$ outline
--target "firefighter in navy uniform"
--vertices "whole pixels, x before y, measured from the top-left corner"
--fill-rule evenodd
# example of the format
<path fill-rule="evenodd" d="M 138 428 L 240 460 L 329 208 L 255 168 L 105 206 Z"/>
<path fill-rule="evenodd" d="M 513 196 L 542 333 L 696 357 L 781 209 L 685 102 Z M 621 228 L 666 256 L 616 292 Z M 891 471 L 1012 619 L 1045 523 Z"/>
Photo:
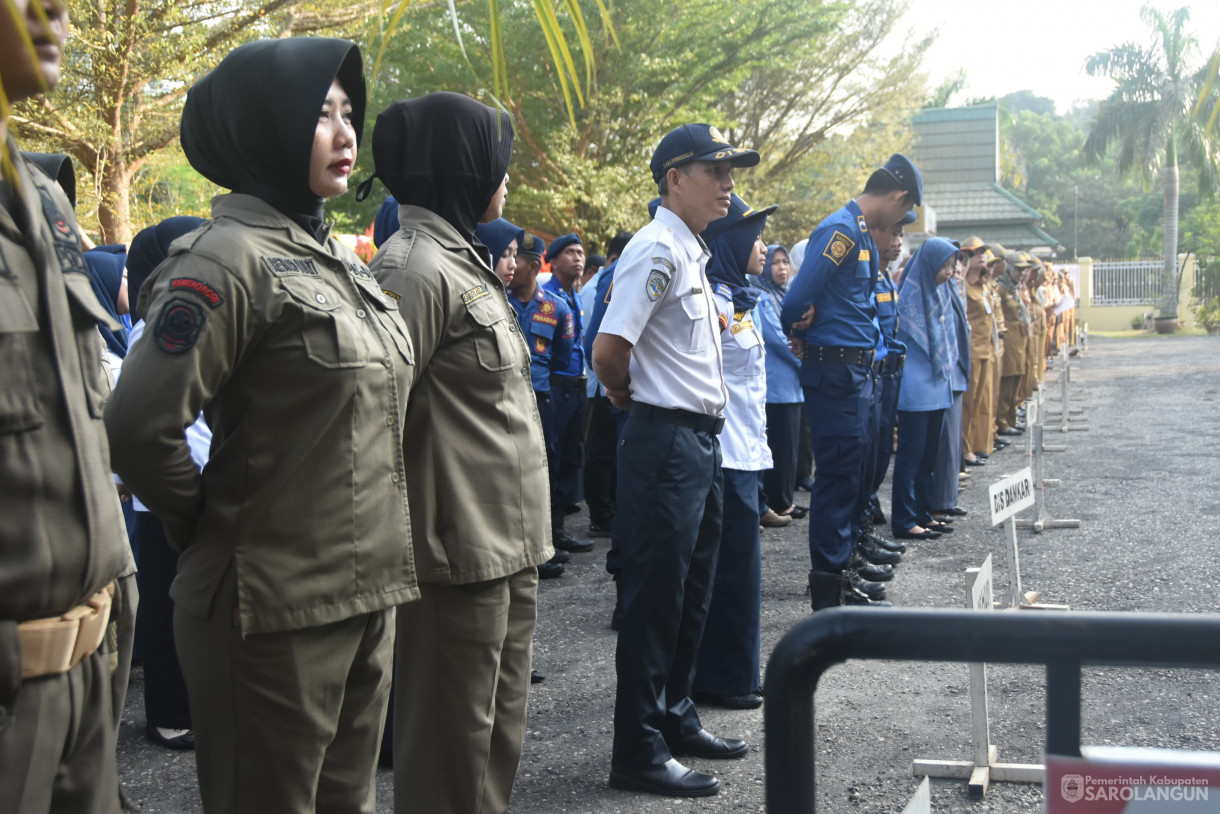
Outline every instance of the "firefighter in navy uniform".
<path fill-rule="evenodd" d="M 858 531 L 865 468 L 862 462 L 869 448 L 869 424 L 874 388 L 872 367 L 881 335 L 876 319 L 875 283 L 879 268 L 876 246 L 869 232 L 870 227 L 889 228 L 922 200 L 922 180 L 915 166 L 904 156 L 897 154 L 870 176 L 861 195 L 822 222 L 811 234 L 808 251 L 784 301 L 780 321 L 803 353 L 801 380 L 813 435 L 815 473 L 810 510 L 811 597 L 814 610 L 840 604 L 871 604 L 867 590 L 848 566 Z"/>

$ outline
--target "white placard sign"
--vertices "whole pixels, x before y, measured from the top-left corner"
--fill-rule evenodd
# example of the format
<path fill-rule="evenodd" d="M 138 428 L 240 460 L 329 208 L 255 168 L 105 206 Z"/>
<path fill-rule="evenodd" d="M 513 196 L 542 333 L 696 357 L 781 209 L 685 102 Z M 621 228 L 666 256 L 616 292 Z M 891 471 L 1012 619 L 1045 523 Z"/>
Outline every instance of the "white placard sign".
<path fill-rule="evenodd" d="M 1035 506 L 1035 499 L 1031 467 L 1025 468 L 989 486 L 989 500 L 991 511 L 991 521 L 994 526 L 1024 510 Z"/>

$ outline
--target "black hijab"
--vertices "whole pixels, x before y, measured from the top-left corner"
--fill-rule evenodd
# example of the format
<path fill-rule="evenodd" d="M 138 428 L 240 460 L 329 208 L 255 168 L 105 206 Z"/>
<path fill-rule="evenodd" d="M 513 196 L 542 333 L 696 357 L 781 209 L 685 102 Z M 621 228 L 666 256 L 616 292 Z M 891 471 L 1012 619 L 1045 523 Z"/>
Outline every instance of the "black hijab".
<path fill-rule="evenodd" d="M 53 154 L 23 151 L 22 156 L 29 162 L 35 165 L 53 180 L 57 182 L 68 198 L 73 209 L 76 207 L 76 182 L 74 168 L 71 158 L 65 154 Z"/>
<path fill-rule="evenodd" d="M 128 293 L 131 309 L 137 318 L 142 318 L 143 313 L 139 306 L 139 295 L 144 283 L 161 262 L 168 257 L 170 244 L 178 238 L 196 229 L 205 222 L 202 218 L 187 216 L 178 216 L 169 218 L 144 229 L 133 238 L 128 250 L 126 264 L 128 275 Z"/>
<path fill-rule="evenodd" d="M 352 102 L 352 122 L 358 145 L 362 137 L 366 98 L 360 49 L 351 41 L 325 38 L 287 38 L 247 43 L 231 51 L 216 68 L 195 83 L 188 93 L 181 120 L 181 144 L 190 164 L 207 179 L 224 188 L 258 197 L 306 228 L 319 241 L 325 233 L 321 199 L 311 191 L 309 181 L 310 160 L 318 116 L 331 82 L 337 78 Z"/>
<path fill-rule="evenodd" d="M 479 245 L 473 233 L 508 170 L 514 134 L 510 116 L 460 93 L 437 92 L 392 104 L 378 115 L 372 140 L 376 174 L 401 205 L 416 205 L 438 214 L 473 245 Z M 367 194 L 371 177 L 357 195 Z"/>

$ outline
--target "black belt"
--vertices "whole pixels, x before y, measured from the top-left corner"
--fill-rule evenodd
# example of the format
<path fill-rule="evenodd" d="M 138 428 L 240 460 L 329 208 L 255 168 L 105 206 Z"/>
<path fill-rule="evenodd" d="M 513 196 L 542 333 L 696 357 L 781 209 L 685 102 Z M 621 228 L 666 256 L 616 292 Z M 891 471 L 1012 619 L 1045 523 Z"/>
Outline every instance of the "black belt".
<path fill-rule="evenodd" d="M 583 376 L 571 376 L 560 374 L 551 374 L 549 378 L 551 386 L 567 387 L 575 389 L 585 389 L 587 386 L 587 377 Z"/>
<path fill-rule="evenodd" d="M 905 362 L 905 354 L 890 353 L 883 359 L 874 362 L 873 367 L 875 372 L 881 375 L 896 373 L 903 369 Z"/>
<path fill-rule="evenodd" d="M 689 428 L 699 432 L 706 432 L 717 436 L 722 431 L 725 421 L 724 416 L 712 416 L 679 409 L 663 408 L 640 402 L 634 402 L 631 407 L 630 416 L 644 421 L 669 423 Z"/>
<path fill-rule="evenodd" d="M 852 365 L 872 366 L 876 353 L 875 348 L 863 348 L 828 346 L 806 346 L 804 353 L 805 361 L 826 362 L 835 362 Z"/>

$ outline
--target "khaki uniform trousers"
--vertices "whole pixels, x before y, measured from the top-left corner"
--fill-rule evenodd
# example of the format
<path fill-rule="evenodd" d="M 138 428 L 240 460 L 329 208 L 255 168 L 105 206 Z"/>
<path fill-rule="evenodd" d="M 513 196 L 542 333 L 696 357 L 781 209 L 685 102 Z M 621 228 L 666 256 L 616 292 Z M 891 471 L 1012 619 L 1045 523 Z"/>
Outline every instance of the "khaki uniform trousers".
<path fill-rule="evenodd" d="M 109 655 L 103 646 L 65 673 L 27 680 L 19 686 L 15 701 L 0 721 L 0 809 L 7 814 L 117 814 L 120 809 L 117 779 Z"/>
<path fill-rule="evenodd" d="M 243 637 L 236 619 L 236 580 L 232 569 L 221 582 L 208 619 L 201 618 L 175 605 L 174 630 L 179 658 L 189 693 L 201 797 L 207 814 L 310 814 L 314 811 L 374 814 L 376 762 L 389 698 L 395 609 L 391 608 L 316 627 Z"/>
<path fill-rule="evenodd" d="M 990 454 L 991 450 L 995 415 L 995 393 L 994 376 L 995 368 L 992 359 L 972 359 L 968 389 L 965 394 L 963 408 L 964 425 L 963 432 L 966 452 L 982 452 Z"/>
<path fill-rule="evenodd" d="M 401 814 L 502 814 L 507 808 L 522 750 L 537 604 L 537 570 L 533 566 L 509 577 L 462 585 L 420 584 L 421 599 L 398 608 L 394 713 L 394 749 L 395 811 Z"/>

